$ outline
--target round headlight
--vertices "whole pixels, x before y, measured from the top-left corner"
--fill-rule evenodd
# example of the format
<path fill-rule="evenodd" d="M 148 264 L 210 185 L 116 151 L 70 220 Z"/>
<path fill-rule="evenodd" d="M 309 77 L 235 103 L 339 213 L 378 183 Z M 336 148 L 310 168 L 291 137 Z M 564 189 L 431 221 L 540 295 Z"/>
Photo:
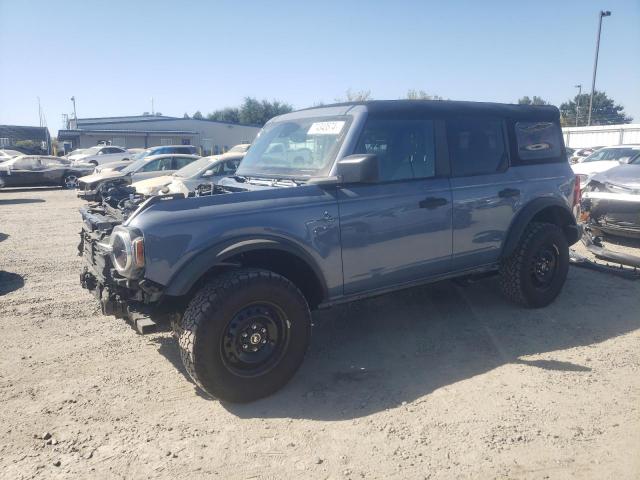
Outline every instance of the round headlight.
<path fill-rule="evenodd" d="M 132 257 L 130 240 L 125 233 L 118 231 L 113 234 L 112 241 L 112 258 L 114 265 L 119 272 L 127 271 L 131 264 Z"/>

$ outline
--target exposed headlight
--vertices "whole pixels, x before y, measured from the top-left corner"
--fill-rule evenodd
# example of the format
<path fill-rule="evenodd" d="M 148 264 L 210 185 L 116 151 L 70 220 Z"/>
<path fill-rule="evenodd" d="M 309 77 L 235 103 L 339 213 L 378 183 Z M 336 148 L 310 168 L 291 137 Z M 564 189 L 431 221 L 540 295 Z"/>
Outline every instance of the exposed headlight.
<path fill-rule="evenodd" d="M 589 180 L 589 175 L 583 174 L 577 174 L 576 176 L 578 177 L 580 184 L 580 188 L 583 189 L 584 189 L 587 184 Z"/>
<path fill-rule="evenodd" d="M 111 236 L 111 256 L 112 262 L 117 271 L 122 275 L 129 278 L 133 278 L 137 276 L 144 267 L 145 263 L 144 252 L 144 238 L 140 235 L 133 233 L 128 229 L 124 227 L 116 227 Z"/>

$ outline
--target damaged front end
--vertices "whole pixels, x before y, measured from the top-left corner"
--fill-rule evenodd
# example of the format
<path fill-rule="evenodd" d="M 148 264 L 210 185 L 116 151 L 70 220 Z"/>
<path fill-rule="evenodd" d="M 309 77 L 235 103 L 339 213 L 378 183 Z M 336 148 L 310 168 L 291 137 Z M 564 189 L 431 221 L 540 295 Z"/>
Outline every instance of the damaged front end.
<path fill-rule="evenodd" d="M 162 293 L 161 287 L 141 278 L 144 268 L 144 239 L 141 233 L 123 226 L 121 220 L 89 206 L 80 209 L 83 221 L 78 250 L 85 262 L 80 275 L 80 285 L 91 292 L 100 303 L 103 314 L 110 315 L 129 320 L 141 333 L 145 333 L 154 327 L 156 322 L 150 318 Z"/>
<path fill-rule="evenodd" d="M 640 267 L 640 256 L 607 248 L 604 242 L 604 235 L 640 240 L 640 191 L 625 186 L 615 185 L 611 183 L 592 180 L 587 186 L 582 194 L 580 220 L 584 223 L 582 242 L 590 253 L 600 260 L 619 264 L 621 268 L 629 267 L 633 270 L 628 272 L 632 278 L 637 278 Z"/>
<path fill-rule="evenodd" d="M 90 291 L 100 303 L 103 315 L 111 315 L 127 320 L 141 333 L 147 333 L 156 329 L 158 323 L 174 320 L 176 306 L 164 303 L 162 286 L 144 278 L 144 272 L 146 260 L 143 231 L 127 226 L 127 220 L 139 214 L 157 202 L 163 201 L 184 200 L 186 195 L 175 194 L 146 197 L 136 193 L 135 189 L 125 184 L 113 184 L 102 192 L 101 201 L 90 203 L 80 209 L 83 222 L 77 253 L 84 258 L 84 263 L 80 276 L 80 285 Z M 223 193 L 223 189 L 203 186 L 197 195 L 204 196 Z"/>
<path fill-rule="evenodd" d="M 640 190 L 629 188 L 625 186 L 617 185 L 607 182 L 600 182 L 592 180 L 582 192 L 581 215 L 581 220 L 586 223 L 596 235 L 609 234 L 623 237 L 640 239 Z"/>

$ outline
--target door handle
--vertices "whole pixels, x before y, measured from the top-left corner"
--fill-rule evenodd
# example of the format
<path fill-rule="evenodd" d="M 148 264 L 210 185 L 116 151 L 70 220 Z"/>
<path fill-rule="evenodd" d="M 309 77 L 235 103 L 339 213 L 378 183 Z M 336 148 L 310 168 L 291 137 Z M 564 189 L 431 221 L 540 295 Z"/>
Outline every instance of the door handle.
<path fill-rule="evenodd" d="M 419 202 L 419 208 L 434 209 L 438 207 L 446 205 L 448 202 L 446 198 L 438 197 L 428 197 L 423 200 Z"/>
<path fill-rule="evenodd" d="M 507 188 L 502 190 L 498 193 L 499 197 L 504 198 L 515 197 L 520 195 L 520 190 L 518 189 L 511 188 Z"/>

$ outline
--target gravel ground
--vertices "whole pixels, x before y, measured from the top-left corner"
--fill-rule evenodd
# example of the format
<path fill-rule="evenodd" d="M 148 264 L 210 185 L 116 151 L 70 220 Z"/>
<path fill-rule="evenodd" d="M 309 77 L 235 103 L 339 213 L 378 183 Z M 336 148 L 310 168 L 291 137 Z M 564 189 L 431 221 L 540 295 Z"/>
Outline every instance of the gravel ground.
<path fill-rule="evenodd" d="M 314 314 L 315 327 L 312 345 L 304 365 L 288 386 L 270 398 L 246 405 L 229 405 L 204 398 L 187 378 L 174 343 L 168 332 L 140 337 L 124 322 L 101 315 L 93 298 L 79 286 L 80 258 L 76 256 L 81 204 L 72 192 L 56 190 L 0 191 L 0 318 L 2 328 L 0 355 L 0 477 L 10 479 L 35 478 L 203 478 L 240 479 L 285 478 L 550 478 L 639 479 L 640 473 L 640 282 L 573 267 L 563 293 L 554 304 L 543 310 L 523 310 L 502 300 L 494 278 L 466 286 L 443 282 Z"/>

